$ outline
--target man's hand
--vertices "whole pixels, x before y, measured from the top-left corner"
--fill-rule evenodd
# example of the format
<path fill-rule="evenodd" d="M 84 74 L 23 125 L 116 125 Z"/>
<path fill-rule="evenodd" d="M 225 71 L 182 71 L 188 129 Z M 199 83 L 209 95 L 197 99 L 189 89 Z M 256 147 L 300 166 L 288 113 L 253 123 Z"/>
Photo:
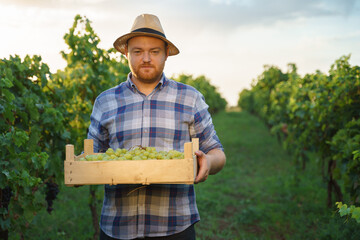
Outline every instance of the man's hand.
<path fill-rule="evenodd" d="M 198 168 L 198 173 L 195 179 L 195 183 L 203 182 L 207 179 L 210 172 L 211 167 L 210 164 L 211 164 L 207 157 L 207 155 L 203 152 L 199 150 L 195 152 L 195 154 L 197 157 L 198 164 L 199 170 Z"/>
<path fill-rule="evenodd" d="M 224 153 L 221 149 L 212 149 L 206 154 L 203 152 L 199 150 L 195 152 L 196 157 L 197 155 L 198 167 L 198 173 L 195 179 L 195 183 L 203 182 L 207 179 L 210 174 L 215 174 L 221 170 L 225 164 L 226 160 L 226 157 Z"/>

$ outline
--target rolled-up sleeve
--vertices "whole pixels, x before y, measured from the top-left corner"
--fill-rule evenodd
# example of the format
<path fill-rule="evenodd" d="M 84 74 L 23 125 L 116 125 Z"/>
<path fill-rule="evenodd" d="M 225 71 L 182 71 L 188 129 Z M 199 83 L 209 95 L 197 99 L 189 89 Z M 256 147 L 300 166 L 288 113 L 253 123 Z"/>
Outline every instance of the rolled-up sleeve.
<path fill-rule="evenodd" d="M 195 102 L 193 117 L 193 121 L 190 127 L 190 133 L 192 138 L 199 138 L 199 149 L 205 153 L 207 153 L 213 149 L 219 149 L 223 150 L 223 147 L 216 133 L 212 120 L 212 118 L 208 110 L 208 106 L 205 101 L 203 95 L 199 94 Z"/>

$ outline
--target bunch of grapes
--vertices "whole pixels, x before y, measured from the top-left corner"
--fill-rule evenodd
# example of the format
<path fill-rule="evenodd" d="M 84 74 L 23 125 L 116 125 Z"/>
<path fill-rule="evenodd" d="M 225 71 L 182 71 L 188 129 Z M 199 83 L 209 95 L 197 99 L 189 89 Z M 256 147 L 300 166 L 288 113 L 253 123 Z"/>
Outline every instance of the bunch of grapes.
<path fill-rule="evenodd" d="M 53 207 L 52 209 L 53 202 L 56 198 L 57 194 L 59 193 L 59 189 L 57 184 L 52 182 L 47 182 L 46 185 L 46 200 L 48 205 L 47 210 L 50 215 L 53 209 Z"/>
<path fill-rule="evenodd" d="M 8 206 L 10 202 L 12 195 L 12 191 L 10 187 L 8 186 L 3 189 L 0 189 L 1 191 L 0 190 L 1 196 L 1 205 L 0 207 L 7 209 L 8 209 Z"/>
<path fill-rule="evenodd" d="M 157 159 L 161 160 L 162 159 L 184 159 L 184 153 L 175 150 L 163 151 L 157 151 L 155 147 L 145 147 L 147 148 L 140 147 L 136 147 L 129 150 L 119 148 L 115 150 L 110 147 L 105 153 L 101 153 L 94 155 L 87 155 L 85 158 L 81 158 L 80 161 L 101 161 L 124 160 L 140 160 Z"/>

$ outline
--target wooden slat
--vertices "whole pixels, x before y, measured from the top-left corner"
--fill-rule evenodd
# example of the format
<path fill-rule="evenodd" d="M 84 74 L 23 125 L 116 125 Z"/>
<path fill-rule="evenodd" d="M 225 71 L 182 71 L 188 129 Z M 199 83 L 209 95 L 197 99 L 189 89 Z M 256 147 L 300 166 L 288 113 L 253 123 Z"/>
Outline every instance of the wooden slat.
<path fill-rule="evenodd" d="M 94 154 L 93 141 L 93 139 L 85 139 L 84 142 L 84 154 L 85 156 Z"/>
<path fill-rule="evenodd" d="M 185 143 L 184 146 L 184 158 L 187 159 L 192 158 L 193 154 L 193 147 L 191 142 L 187 142 L 189 143 Z"/>
<path fill-rule="evenodd" d="M 193 157 L 193 173 L 194 179 L 193 179 L 194 181 L 196 177 L 198 172 L 198 166 L 197 157 L 195 154 Z"/>
<path fill-rule="evenodd" d="M 193 138 L 192 141 L 193 148 L 192 151 L 193 149 L 192 155 L 193 153 L 193 165 L 194 179 L 194 181 L 197 175 L 198 169 L 198 165 L 197 158 L 195 154 L 195 152 L 199 150 L 199 139 L 197 138 Z"/>
<path fill-rule="evenodd" d="M 85 185 L 108 184 L 142 184 L 146 185 L 152 183 L 192 184 L 194 180 L 193 169 L 193 159 L 173 159 L 171 160 L 150 160 L 136 161 L 132 160 L 118 161 L 77 161 L 69 163 L 65 162 L 65 185 Z"/>
<path fill-rule="evenodd" d="M 193 154 L 197 151 L 199 150 L 199 139 L 198 138 L 194 138 L 192 139 L 193 149 Z"/>
<path fill-rule="evenodd" d="M 74 145 L 68 144 L 66 146 L 66 161 L 74 161 Z"/>

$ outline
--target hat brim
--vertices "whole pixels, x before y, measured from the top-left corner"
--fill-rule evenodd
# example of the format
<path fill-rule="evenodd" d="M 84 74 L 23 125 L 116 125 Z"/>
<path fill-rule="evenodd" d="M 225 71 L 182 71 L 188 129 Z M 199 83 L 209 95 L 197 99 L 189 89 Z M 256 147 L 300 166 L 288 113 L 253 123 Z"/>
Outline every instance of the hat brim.
<path fill-rule="evenodd" d="M 169 50 L 169 56 L 171 56 L 179 54 L 180 51 L 178 49 L 175 45 L 165 38 L 157 34 L 150 33 L 144 32 L 133 32 L 124 35 L 116 39 L 116 40 L 113 45 L 114 45 L 115 49 L 116 49 L 120 52 L 125 55 L 125 51 L 127 44 L 128 40 L 134 37 L 141 36 L 145 36 L 154 37 L 162 40 L 168 44 Z"/>

